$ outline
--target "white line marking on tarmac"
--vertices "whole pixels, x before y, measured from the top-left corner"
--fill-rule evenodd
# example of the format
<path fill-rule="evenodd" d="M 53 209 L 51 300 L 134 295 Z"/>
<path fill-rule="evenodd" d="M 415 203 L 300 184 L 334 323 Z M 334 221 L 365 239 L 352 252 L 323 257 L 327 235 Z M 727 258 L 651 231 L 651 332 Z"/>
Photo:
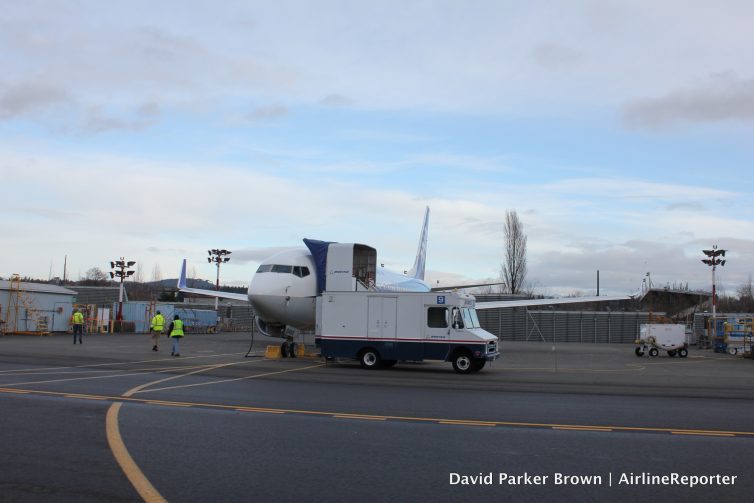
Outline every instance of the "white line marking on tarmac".
<path fill-rule="evenodd" d="M 314 368 L 322 367 L 326 364 L 322 363 L 322 364 L 298 368 L 260 374 L 238 378 L 219 380 L 207 382 L 158 388 L 150 389 L 142 391 L 137 391 L 137 393 L 142 393 L 160 391 L 183 388 L 217 384 L 236 381 L 245 380 L 279 374 L 304 370 Z"/>

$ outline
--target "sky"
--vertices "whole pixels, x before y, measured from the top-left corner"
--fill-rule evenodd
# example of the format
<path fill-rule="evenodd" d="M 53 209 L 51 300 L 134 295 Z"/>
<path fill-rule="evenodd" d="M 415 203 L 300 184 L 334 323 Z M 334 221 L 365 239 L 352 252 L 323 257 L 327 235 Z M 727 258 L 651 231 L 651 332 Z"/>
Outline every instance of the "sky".
<path fill-rule="evenodd" d="M 649 272 L 654 285 L 681 284 L 710 291 L 711 273 L 700 250 L 715 246 L 728 250 L 726 266 L 717 270 L 718 288 L 730 294 L 750 281 L 754 265 L 754 4 L 748 1 L 410 1 L 192 1 L 132 2 L 0 0 L 0 186 L 2 193 L 0 276 L 62 277 L 65 259 L 69 278 L 81 278 L 92 266 L 107 271 L 113 259 L 135 260 L 142 280 L 176 277 L 184 257 L 193 276 L 213 280 L 217 271 L 206 260 L 208 248 L 226 248 L 234 253 L 221 270 L 222 283 L 247 285 L 260 261 L 282 248 L 302 246 L 302 238 L 370 244 L 388 269 L 406 270 L 413 264 L 425 205 L 431 208 L 426 280 L 441 285 L 497 279 L 503 254 L 503 227 L 506 211 L 517 211 L 528 239 L 528 280 L 536 292 L 548 295 L 595 294 L 597 269 L 602 293 L 635 293 Z"/>

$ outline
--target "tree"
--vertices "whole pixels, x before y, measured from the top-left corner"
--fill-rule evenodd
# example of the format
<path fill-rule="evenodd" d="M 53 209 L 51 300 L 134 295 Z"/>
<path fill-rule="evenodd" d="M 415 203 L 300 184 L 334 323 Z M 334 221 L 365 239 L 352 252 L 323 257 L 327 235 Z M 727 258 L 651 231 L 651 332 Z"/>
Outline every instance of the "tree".
<path fill-rule="evenodd" d="M 524 287 L 527 271 L 526 246 L 527 242 L 527 238 L 523 230 L 523 225 L 518 216 L 515 210 L 513 211 L 506 211 L 506 217 L 504 227 L 504 261 L 501 265 L 500 279 L 503 284 L 504 292 L 512 294 L 521 293 Z"/>
<path fill-rule="evenodd" d="M 143 281 L 143 272 L 140 260 L 137 260 L 137 264 L 135 273 L 133 277 L 133 280 L 137 283 L 142 283 Z"/>
<path fill-rule="evenodd" d="M 85 286 L 103 286 L 108 284 L 108 275 L 99 268 L 98 267 L 94 267 L 87 270 L 83 279 L 79 283 L 80 285 Z"/>
<path fill-rule="evenodd" d="M 152 275 L 152 281 L 158 282 L 162 280 L 162 275 L 160 269 L 159 263 L 156 263 L 153 268 Z"/>
<path fill-rule="evenodd" d="M 85 280 L 96 281 L 106 281 L 108 277 L 107 274 L 97 267 L 93 267 L 88 270 L 85 275 Z"/>
<path fill-rule="evenodd" d="M 738 309 L 743 312 L 752 312 L 754 309 L 754 288 L 752 282 L 752 277 L 749 273 L 748 282 L 740 287 L 737 291 L 739 303 Z"/>

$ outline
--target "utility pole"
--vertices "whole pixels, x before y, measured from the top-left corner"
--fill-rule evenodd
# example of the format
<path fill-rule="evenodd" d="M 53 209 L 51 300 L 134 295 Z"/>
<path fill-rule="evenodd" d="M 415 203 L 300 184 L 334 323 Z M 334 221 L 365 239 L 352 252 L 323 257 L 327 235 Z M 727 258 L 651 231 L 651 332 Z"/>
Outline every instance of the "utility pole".
<path fill-rule="evenodd" d="M 716 317 L 716 285 L 715 272 L 718 265 L 722 267 L 727 261 L 718 257 L 725 257 L 725 255 L 727 250 L 722 249 L 718 249 L 717 245 L 713 245 L 713 250 L 703 250 L 703 252 L 709 259 L 702 259 L 702 262 L 712 267 L 712 297 L 713 321 Z"/>
<path fill-rule="evenodd" d="M 215 263 L 217 268 L 216 285 L 216 291 L 219 291 L 219 286 L 220 264 L 228 262 L 230 258 L 226 256 L 229 255 L 233 252 L 223 249 L 213 249 L 208 251 L 208 255 L 209 255 L 207 259 L 209 263 Z M 215 310 L 218 311 L 218 297 L 215 297 Z"/>
<path fill-rule="evenodd" d="M 123 282 L 128 277 L 132 276 L 136 271 L 131 270 L 127 270 L 134 266 L 137 262 L 133 261 L 126 261 L 123 256 L 118 260 L 110 262 L 111 269 L 114 269 L 109 273 L 112 280 L 116 277 L 120 278 L 119 301 L 118 314 L 117 312 L 116 321 L 122 321 L 123 317 L 122 312 L 124 288 Z"/>

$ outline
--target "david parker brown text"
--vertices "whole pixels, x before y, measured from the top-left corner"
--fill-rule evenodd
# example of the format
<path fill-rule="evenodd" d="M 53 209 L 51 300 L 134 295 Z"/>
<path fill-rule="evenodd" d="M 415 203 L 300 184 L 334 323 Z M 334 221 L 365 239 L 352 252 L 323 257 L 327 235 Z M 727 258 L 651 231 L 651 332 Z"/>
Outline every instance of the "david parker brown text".
<path fill-rule="evenodd" d="M 522 474 L 515 474 L 503 473 L 493 474 L 493 472 L 470 475 L 451 472 L 449 476 L 449 485 L 456 485 L 585 485 L 668 485 L 692 487 L 697 486 L 722 485 L 735 485 L 738 475 L 707 474 L 703 475 L 687 475 L 676 473 L 660 474 L 660 475 L 644 472 L 636 474 L 632 472 L 614 475 L 610 472 L 606 475 L 577 475 L 558 473 L 533 475 L 526 472 Z"/>

